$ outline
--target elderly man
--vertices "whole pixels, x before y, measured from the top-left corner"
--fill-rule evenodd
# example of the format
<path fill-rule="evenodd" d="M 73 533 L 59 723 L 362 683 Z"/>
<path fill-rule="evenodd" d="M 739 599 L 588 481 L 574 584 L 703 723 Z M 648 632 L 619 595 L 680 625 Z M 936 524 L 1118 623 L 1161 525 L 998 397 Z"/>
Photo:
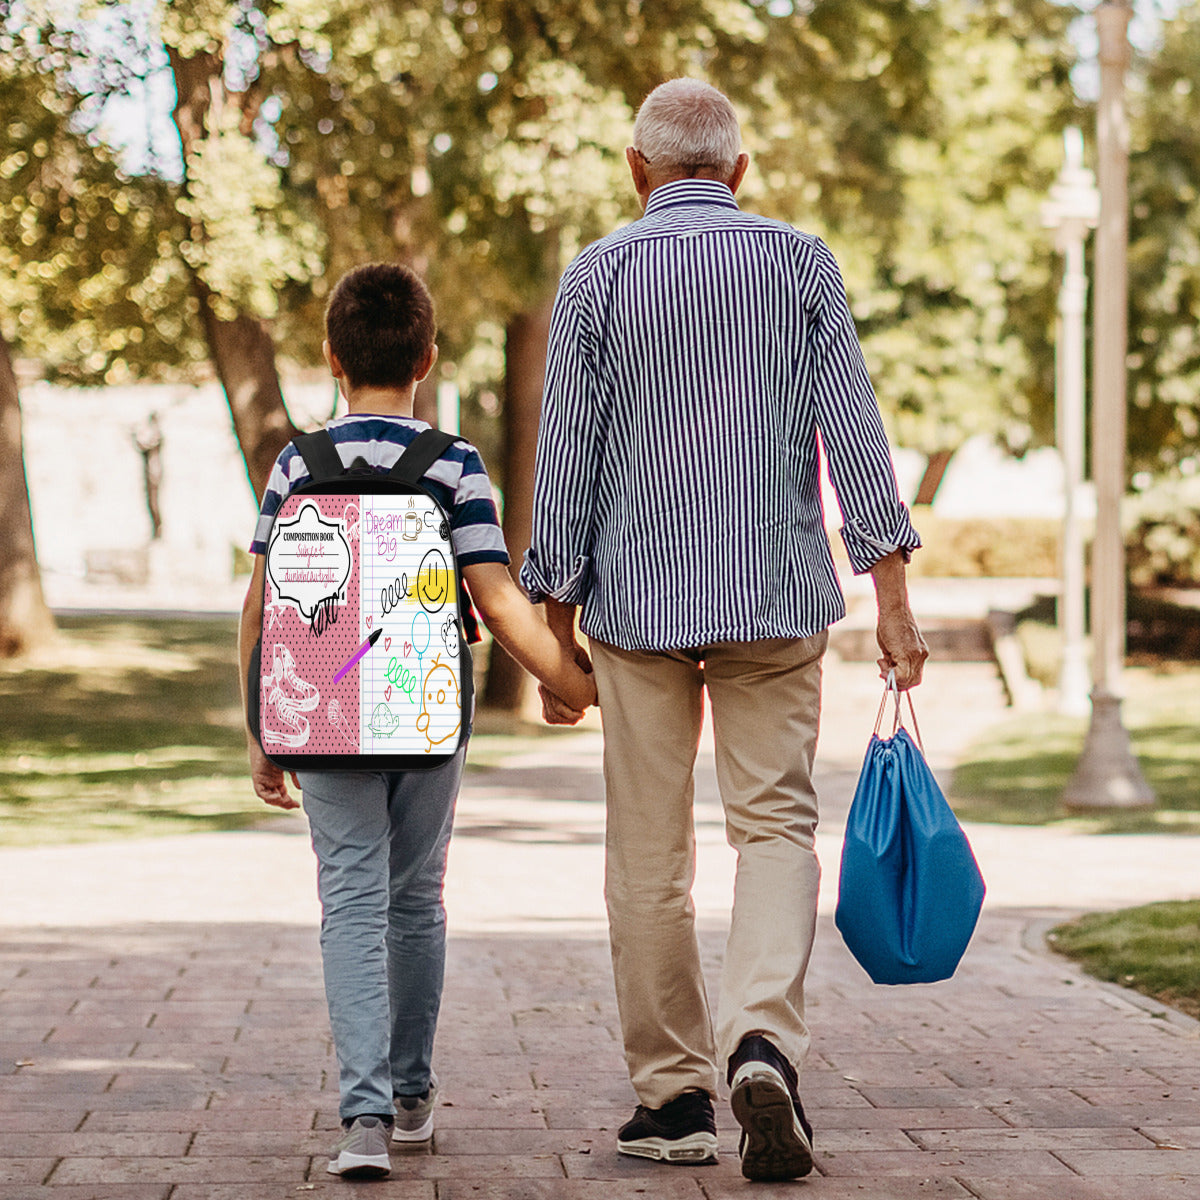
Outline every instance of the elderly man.
<path fill-rule="evenodd" d="M 618 1133 L 619 1152 L 674 1162 L 711 1162 L 717 1147 L 712 1103 L 723 1068 L 742 1135 L 742 1171 L 751 1180 L 801 1177 L 812 1169 L 812 1134 L 798 1095 L 798 1075 L 811 1040 L 804 1018 L 804 981 L 815 928 L 819 867 L 813 850 L 818 807 L 811 778 L 827 627 L 845 612 L 824 528 L 819 487 L 819 442 L 823 447 L 844 519 L 842 535 L 855 572 L 872 572 L 878 601 L 880 661 L 904 689 L 919 683 L 927 650 L 908 605 L 904 562 L 920 543 L 897 492 L 889 450 L 834 257 L 820 239 L 740 210 L 734 196 L 748 166 L 732 104 L 718 91 L 698 81 L 678 78 L 655 89 L 640 108 L 627 160 L 645 215 L 584 250 L 561 279 L 554 311 L 538 447 L 533 533 L 521 580 L 563 642 L 573 644 L 576 606 L 590 643 L 604 723 L 607 808 L 606 892 L 617 998 L 637 1111 Z M 693 775 L 706 688 L 712 713 L 718 777 L 729 839 L 737 853 L 736 887 L 715 1034 L 700 966 L 691 893 L 694 872 Z M 547 720 L 567 723 L 579 717 L 543 691 Z"/>

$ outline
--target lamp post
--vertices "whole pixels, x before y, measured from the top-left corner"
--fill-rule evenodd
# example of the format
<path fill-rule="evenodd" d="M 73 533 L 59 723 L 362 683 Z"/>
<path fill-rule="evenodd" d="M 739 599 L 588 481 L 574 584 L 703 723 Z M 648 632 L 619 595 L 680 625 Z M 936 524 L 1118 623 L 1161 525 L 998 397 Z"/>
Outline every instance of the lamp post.
<path fill-rule="evenodd" d="M 1061 713 L 1080 717 L 1089 713 L 1085 618 L 1084 541 L 1079 502 L 1083 479 L 1085 408 L 1085 322 L 1087 285 L 1083 251 L 1088 233 L 1098 222 L 1100 199 L 1092 172 L 1083 165 L 1083 132 L 1073 127 L 1064 131 L 1065 163 L 1043 209 L 1043 224 L 1056 232 L 1056 243 L 1065 260 L 1058 301 L 1059 318 L 1056 345 L 1056 439 L 1063 465 L 1064 497 L 1061 556 L 1061 590 L 1058 609 L 1058 622 L 1063 644 L 1057 704 Z"/>
<path fill-rule="evenodd" d="M 1124 102 L 1124 79 L 1130 56 L 1127 29 L 1132 10 L 1127 3 L 1106 0 L 1095 9 L 1099 35 L 1100 91 L 1097 122 L 1100 211 L 1097 229 L 1093 342 L 1092 457 L 1097 506 L 1092 567 L 1092 711 L 1089 729 L 1077 767 L 1062 799 L 1070 810 L 1121 809 L 1151 807 L 1155 799 L 1133 755 L 1121 714 L 1121 682 L 1125 645 L 1125 565 L 1120 523 L 1120 502 L 1125 486 L 1126 420 L 1128 133 Z"/>

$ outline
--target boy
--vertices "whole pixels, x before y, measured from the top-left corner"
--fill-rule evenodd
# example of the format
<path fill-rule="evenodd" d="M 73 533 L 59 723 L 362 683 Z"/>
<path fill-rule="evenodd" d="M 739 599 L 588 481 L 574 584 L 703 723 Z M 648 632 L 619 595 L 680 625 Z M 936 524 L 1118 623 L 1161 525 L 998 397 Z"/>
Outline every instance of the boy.
<path fill-rule="evenodd" d="M 321 946 L 330 1019 L 340 1070 L 340 1111 L 344 1132 L 331 1154 L 328 1171 L 346 1178 L 382 1176 L 389 1173 L 388 1140 L 419 1142 L 431 1137 L 437 1085 L 430 1061 L 443 980 L 445 933 L 442 887 L 453 812 L 463 766 L 466 743 L 444 767 L 406 772 L 301 772 L 291 777 L 302 793 L 318 864 L 318 889 L 322 907 Z M 399 265 L 373 264 L 353 270 L 338 283 L 327 307 L 324 355 L 350 410 L 327 426 L 345 465 L 361 456 L 373 468 L 387 470 L 426 424 L 413 418 L 414 391 L 437 359 L 432 299 L 419 276 Z M 596 702 L 595 686 L 513 582 L 485 468 L 475 448 L 457 442 L 427 474 L 424 481 L 449 514 L 455 553 L 471 597 L 494 636 L 517 661 L 578 710 Z M 290 445 L 281 452 L 269 478 L 251 551 L 257 557 L 240 624 L 239 655 L 244 689 L 252 650 L 261 628 L 265 550 L 271 522 L 288 491 L 310 478 L 301 457 Z M 254 791 L 269 805 L 296 809 L 282 770 L 267 759 L 253 734 L 247 734 Z"/>

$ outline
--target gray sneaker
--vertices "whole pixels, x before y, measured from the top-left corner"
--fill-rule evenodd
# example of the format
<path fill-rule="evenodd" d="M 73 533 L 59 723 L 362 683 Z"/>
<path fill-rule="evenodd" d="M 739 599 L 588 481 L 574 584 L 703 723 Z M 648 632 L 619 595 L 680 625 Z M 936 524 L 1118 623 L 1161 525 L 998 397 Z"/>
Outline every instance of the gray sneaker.
<path fill-rule="evenodd" d="M 417 1143 L 427 1141 L 431 1138 L 434 1126 L 434 1111 L 438 1096 L 437 1077 L 431 1076 L 429 1087 L 422 1096 L 395 1096 L 396 1116 L 392 1137 L 396 1142 Z"/>
<path fill-rule="evenodd" d="M 390 1173 L 391 1167 L 388 1151 L 390 1127 L 381 1118 L 374 1116 L 361 1116 L 354 1119 L 331 1151 L 327 1171 L 347 1179 L 364 1179 L 385 1177 Z"/>

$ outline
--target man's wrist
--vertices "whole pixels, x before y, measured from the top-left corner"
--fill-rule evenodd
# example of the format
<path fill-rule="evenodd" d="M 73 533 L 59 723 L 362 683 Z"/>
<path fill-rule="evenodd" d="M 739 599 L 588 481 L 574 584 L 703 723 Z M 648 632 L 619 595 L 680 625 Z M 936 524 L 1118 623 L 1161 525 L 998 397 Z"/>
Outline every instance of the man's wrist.
<path fill-rule="evenodd" d="M 545 601 L 545 610 L 547 621 L 552 633 L 559 642 L 565 645 L 575 645 L 575 619 L 576 607 L 548 597 Z"/>

